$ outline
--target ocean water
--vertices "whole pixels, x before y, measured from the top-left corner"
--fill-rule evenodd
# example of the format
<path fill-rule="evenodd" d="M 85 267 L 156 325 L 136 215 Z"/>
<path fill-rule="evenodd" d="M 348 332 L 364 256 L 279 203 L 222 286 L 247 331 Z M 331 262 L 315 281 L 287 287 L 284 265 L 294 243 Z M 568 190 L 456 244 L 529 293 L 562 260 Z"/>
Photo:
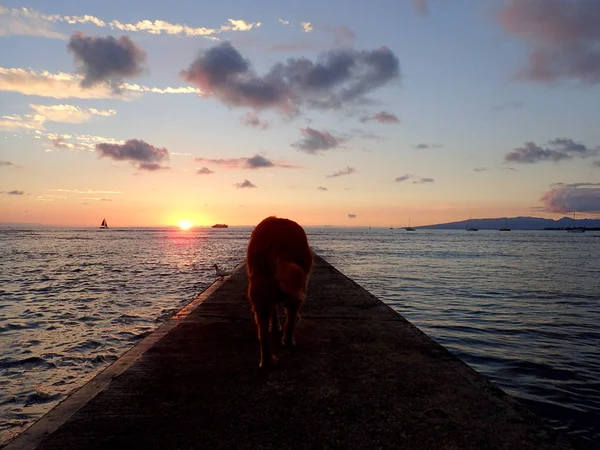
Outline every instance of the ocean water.
<path fill-rule="evenodd" d="M 496 384 L 540 415 L 554 428 L 564 430 L 579 448 L 600 448 L 600 233 L 570 234 L 562 232 L 428 231 L 407 232 L 401 229 L 306 228 L 314 250 Z M 0 230 L 0 444 L 17 434 L 130 348 L 215 280 L 214 262 L 229 270 L 243 260 L 251 228 L 179 230 L 173 229 L 64 229 Z"/>

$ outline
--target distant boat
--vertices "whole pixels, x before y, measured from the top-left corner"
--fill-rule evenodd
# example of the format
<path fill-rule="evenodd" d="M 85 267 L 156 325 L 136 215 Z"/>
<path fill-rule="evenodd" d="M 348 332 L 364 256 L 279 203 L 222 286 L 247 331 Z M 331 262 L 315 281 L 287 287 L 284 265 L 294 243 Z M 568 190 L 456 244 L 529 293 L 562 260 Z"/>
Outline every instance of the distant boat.
<path fill-rule="evenodd" d="M 213 228 L 228 228 L 228 225 L 226 224 L 216 224 L 211 227 Z"/>
<path fill-rule="evenodd" d="M 467 231 L 478 231 L 478 228 L 476 228 L 472 227 L 471 222 L 471 214 L 470 217 L 467 223 L 466 230 Z"/>
<path fill-rule="evenodd" d="M 409 218 L 409 226 L 404 229 L 407 231 L 416 231 L 416 229 L 410 226 L 410 216 Z"/>
<path fill-rule="evenodd" d="M 499 229 L 499 231 L 512 231 L 510 230 L 512 229 L 508 228 L 507 223 L 507 218 L 505 218 L 505 224 L 503 228 Z"/>
<path fill-rule="evenodd" d="M 101 224 L 100 228 L 103 229 L 107 229 L 108 227 L 107 223 L 105 218 L 104 218 Z"/>

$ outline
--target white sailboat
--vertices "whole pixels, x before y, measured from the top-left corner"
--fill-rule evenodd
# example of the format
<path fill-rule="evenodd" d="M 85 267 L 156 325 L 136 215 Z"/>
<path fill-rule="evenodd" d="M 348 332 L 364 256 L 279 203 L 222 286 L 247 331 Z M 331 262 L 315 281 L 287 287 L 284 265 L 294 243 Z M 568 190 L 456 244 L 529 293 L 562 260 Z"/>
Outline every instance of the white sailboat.
<path fill-rule="evenodd" d="M 107 229 L 108 227 L 107 223 L 105 218 L 104 218 L 101 224 L 100 228 L 103 229 Z"/>
<path fill-rule="evenodd" d="M 566 232 L 573 233 L 583 233 L 585 232 L 585 228 L 583 227 L 576 227 L 574 226 L 570 228 L 566 230 L 568 231 Z M 574 213 L 573 216 L 573 220 L 575 223 L 574 225 L 576 224 L 576 218 L 575 220 L 576 213 Z"/>
<path fill-rule="evenodd" d="M 471 214 L 467 223 L 466 230 L 467 231 L 478 231 L 478 228 L 476 228 L 472 227 L 471 222 Z"/>

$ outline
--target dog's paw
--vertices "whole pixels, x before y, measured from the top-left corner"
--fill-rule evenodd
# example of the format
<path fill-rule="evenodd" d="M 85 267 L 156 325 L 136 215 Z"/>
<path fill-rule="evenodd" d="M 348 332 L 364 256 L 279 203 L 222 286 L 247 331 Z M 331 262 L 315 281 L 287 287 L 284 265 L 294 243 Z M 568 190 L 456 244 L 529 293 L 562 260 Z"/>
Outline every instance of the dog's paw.
<path fill-rule="evenodd" d="M 278 361 L 277 357 L 273 355 L 272 355 L 270 359 L 268 358 L 263 359 L 259 364 L 259 367 L 263 369 L 272 369 L 277 367 Z"/>
<path fill-rule="evenodd" d="M 287 338 L 284 336 L 282 340 L 282 345 L 287 348 L 293 348 L 296 346 L 296 342 L 294 338 L 295 337 Z"/>

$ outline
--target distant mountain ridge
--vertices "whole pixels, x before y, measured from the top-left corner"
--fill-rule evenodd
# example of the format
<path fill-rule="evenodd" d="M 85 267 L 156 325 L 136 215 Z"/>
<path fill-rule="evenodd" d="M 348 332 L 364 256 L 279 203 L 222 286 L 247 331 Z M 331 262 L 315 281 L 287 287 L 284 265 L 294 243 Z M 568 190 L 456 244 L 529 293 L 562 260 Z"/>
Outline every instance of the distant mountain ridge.
<path fill-rule="evenodd" d="M 588 228 L 600 228 L 600 219 L 575 219 L 568 217 L 564 217 L 558 220 L 530 217 L 521 217 L 508 218 L 507 222 L 508 228 L 515 230 L 534 230 L 575 228 L 579 227 Z M 471 219 L 471 226 L 483 230 L 498 230 L 505 226 L 505 217 L 496 218 Z M 465 229 L 467 225 L 468 219 L 462 221 L 431 225 L 415 227 L 421 229 Z"/>

